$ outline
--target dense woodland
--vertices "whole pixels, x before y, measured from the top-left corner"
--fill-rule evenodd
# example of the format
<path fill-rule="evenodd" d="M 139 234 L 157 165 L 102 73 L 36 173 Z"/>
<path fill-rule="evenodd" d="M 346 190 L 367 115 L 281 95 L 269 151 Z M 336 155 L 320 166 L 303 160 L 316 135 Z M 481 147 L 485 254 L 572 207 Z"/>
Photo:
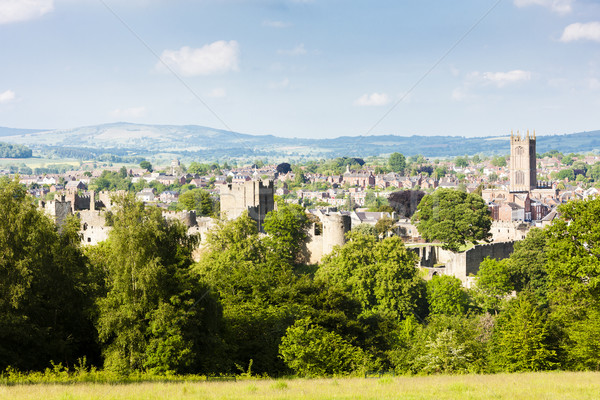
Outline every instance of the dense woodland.
<path fill-rule="evenodd" d="M 74 217 L 59 229 L 39 210 L 21 185 L 4 177 L 0 183 L 0 369 L 39 370 L 55 365 L 74 366 L 84 363 L 122 375 L 140 371 L 158 374 L 227 374 L 248 373 L 272 376 L 290 375 L 317 376 L 373 371 L 391 371 L 414 374 L 550 370 L 600 370 L 600 198 L 561 205 L 561 218 L 546 230 L 532 229 L 525 240 L 516 244 L 513 256 L 503 261 L 487 260 L 481 266 L 475 289 L 464 289 L 457 278 L 439 275 L 427 282 L 415 266 L 415 257 L 398 237 L 385 237 L 367 229 L 349 233 L 347 243 L 326 256 L 320 265 L 306 265 L 304 244 L 310 222 L 300 205 L 283 205 L 267 216 L 264 226 L 267 235 L 259 235 L 255 224 L 247 215 L 232 221 L 222 221 L 207 235 L 199 263 L 191 259 L 200 238 L 188 236 L 179 221 L 166 221 L 157 208 L 145 207 L 131 196 L 123 197 L 110 222 L 113 228 L 107 241 L 93 247 L 82 248 L 77 232 L 80 225 Z"/>
<path fill-rule="evenodd" d="M 22 145 L 0 142 L 0 158 L 28 158 L 32 157 L 32 150 L 26 146 Z"/>

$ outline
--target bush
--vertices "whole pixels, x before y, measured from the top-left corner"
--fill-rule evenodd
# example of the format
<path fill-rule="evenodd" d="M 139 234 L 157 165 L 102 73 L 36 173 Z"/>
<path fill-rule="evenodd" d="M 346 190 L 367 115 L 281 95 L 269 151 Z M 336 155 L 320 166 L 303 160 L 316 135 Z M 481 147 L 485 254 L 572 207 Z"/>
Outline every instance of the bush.
<path fill-rule="evenodd" d="M 297 321 L 293 326 L 288 328 L 280 346 L 280 353 L 285 363 L 296 373 L 303 376 L 317 376 L 347 374 L 358 370 L 365 365 L 366 357 L 362 349 L 351 344 L 338 334 L 327 330 L 320 326 L 312 323 L 311 318 L 305 318 Z"/>

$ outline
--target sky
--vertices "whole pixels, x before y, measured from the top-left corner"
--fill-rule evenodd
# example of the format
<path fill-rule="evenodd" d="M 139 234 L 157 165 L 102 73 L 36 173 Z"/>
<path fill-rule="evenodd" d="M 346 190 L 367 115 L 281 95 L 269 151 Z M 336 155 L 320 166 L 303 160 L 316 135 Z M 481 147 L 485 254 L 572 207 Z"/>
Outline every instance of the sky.
<path fill-rule="evenodd" d="M 17 128 L 62 129 L 121 121 L 148 124 L 199 125 L 245 133 L 310 138 L 367 135 L 413 135 L 492 136 L 530 129 L 541 135 L 600 130 L 600 0 L 101 0 L 0 0 L 0 126 Z"/>

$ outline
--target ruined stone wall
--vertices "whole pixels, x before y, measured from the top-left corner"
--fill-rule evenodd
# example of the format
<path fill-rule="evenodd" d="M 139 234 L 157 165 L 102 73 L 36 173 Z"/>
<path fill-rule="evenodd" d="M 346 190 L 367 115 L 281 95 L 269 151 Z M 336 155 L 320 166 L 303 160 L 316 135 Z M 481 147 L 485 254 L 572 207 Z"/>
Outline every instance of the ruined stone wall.
<path fill-rule="evenodd" d="M 493 221 L 490 231 L 492 235 L 492 242 L 501 242 L 523 240 L 531 228 L 531 224 L 520 221 Z"/>
<path fill-rule="evenodd" d="M 107 226 L 106 225 L 106 215 L 105 211 L 97 210 L 81 210 L 76 213 L 80 220 L 80 233 L 82 236 L 82 244 L 87 245 L 95 245 L 108 239 L 108 234 L 112 228 Z"/>
<path fill-rule="evenodd" d="M 188 228 L 196 226 L 197 224 L 196 212 L 193 210 L 189 211 L 163 211 L 163 216 L 168 220 L 179 220 Z"/>
<path fill-rule="evenodd" d="M 329 254 L 336 245 L 342 245 L 346 242 L 345 234 L 351 230 L 351 219 L 349 215 L 335 214 L 330 214 L 328 215 L 324 215 L 322 219 L 323 225 L 323 255 Z"/>
<path fill-rule="evenodd" d="M 478 245 L 462 253 L 454 254 L 450 262 L 446 263 L 447 274 L 453 275 L 465 283 L 470 275 L 475 275 L 478 273 L 480 264 L 487 256 L 497 260 L 501 260 L 509 257 L 514 252 L 514 242 L 498 242 L 488 244 Z"/>
<path fill-rule="evenodd" d="M 220 186 L 220 197 L 221 215 L 229 219 L 234 219 L 239 217 L 243 212 L 247 211 L 250 217 L 259 224 L 259 230 L 262 230 L 262 224 L 267 213 L 275 209 L 274 197 L 275 191 L 273 181 L 270 180 L 265 182 L 261 181 L 249 181 L 241 183 L 232 183 Z"/>
<path fill-rule="evenodd" d="M 48 201 L 43 204 L 43 208 L 47 215 L 48 215 L 55 221 L 56 225 L 61 226 L 69 215 L 71 215 L 71 208 L 72 210 L 71 202 L 64 200 L 64 196 L 62 199 Z"/>

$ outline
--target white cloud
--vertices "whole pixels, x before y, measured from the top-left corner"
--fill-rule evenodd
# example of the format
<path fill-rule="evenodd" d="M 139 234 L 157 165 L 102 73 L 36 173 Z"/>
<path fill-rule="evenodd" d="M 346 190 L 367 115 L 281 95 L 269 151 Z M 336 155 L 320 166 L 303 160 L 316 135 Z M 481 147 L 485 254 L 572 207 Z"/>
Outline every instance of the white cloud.
<path fill-rule="evenodd" d="M 588 85 L 591 90 L 600 90 L 600 80 L 596 79 L 597 78 L 593 78 L 588 81 Z"/>
<path fill-rule="evenodd" d="M 161 54 L 161 61 L 156 66 L 159 71 L 167 72 L 163 62 L 171 68 L 182 75 L 187 76 L 207 75 L 239 70 L 239 45 L 237 41 L 217 41 L 196 49 L 185 46 L 178 50 L 166 50 Z"/>
<path fill-rule="evenodd" d="M 384 93 L 374 93 L 370 94 L 365 94 L 359 98 L 354 101 L 354 105 L 361 106 L 384 106 L 390 102 L 389 96 Z"/>
<path fill-rule="evenodd" d="M 569 42 L 579 40 L 590 40 L 600 42 L 600 22 L 590 22 L 588 23 L 574 23 L 567 26 L 564 30 L 560 40 L 563 42 Z"/>
<path fill-rule="evenodd" d="M 0 104 L 3 104 L 8 103 L 14 100 L 15 100 L 16 96 L 15 92 L 11 90 L 7 90 L 4 92 L 0 93 Z"/>
<path fill-rule="evenodd" d="M 215 88 L 210 92 L 209 92 L 207 96 L 209 97 L 216 98 L 221 98 L 226 97 L 227 94 L 225 89 L 221 88 Z"/>
<path fill-rule="evenodd" d="M 278 50 L 278 54 L 283 55 L 296 56 L 305 55 L 307 52 L 305 48 L 304 44 L 301 43 L 293 48 L 294 49 L 286 50 Z"/>
<path fill-rule="evenodd" d="M 512 70 L 514 71 L 502 72 L 486 72 L 482 74 L 482 79 L 486 82 L 494 84 L 498 87 L 503 87 L 509 84 L 515 83 L 523 81 L 529 81 L 531 78 L 531 72 L 527 71 L 519 70 Z"/>
<path fill-rule="evenodd" d="M 0 24 L 4 24 L 9 23 L 23 21 L 40 17 L 52 11 L 54 8 L 53 0 L 0 0 Z"/>
<path fill-rule="evenodd" d="M 291 26 L 292 26 L 292 24 L 288 22 L 280 21 L 265 20 L 262 24 L 263 26 L 273 28 L 277 28 L 281 29 L 282 28 L 287 28 Z"/>
<path fill-rule="evenodd" d="M 123 109 L 116 109 L 111 112 L 111 116 L 117 118 L 139 118 L 145 116 L 146 112 L 147 111 L 145 107 L 141 106 L 142 107 L 134 107 Z"/>
<path fill-rule="evenodd" d="M 284 78 L 283 80 L 276 82 L 270 82 L 268 85 L 269 89 L 274 89 L 272 90 L 279 89 L 284 89 L 289 87 L 290 82 L 288 78 Z"/>
<path fill-rule="evenodd" d="M 455 88 L 452 93 L 452 99 L 456 101 L 461 101 L 467 98 L 468 97 L 468 93 L 466 92 L 465 88 L 461 87 L 457 88 Z"/>
<path fill-rule="evenodd" d="M 576 0 L 514 0 L 514 4 L 518 7 L 524 7 L 532 5 L 536 5 L 543 6 L 549 8 L 554 12 L 563 15 L 570 13 L 572 10 L 572 5 Z"/>
<path fill-rule="evenodd" d="M 476 98 L 477 96 L 473 93 L 477 87 L 495 86 L 499 88 L 502 88 L 508 85 L 531 80 L 532 73 L 528 71 L 518 70 L 513 70 L 506 72 L 483 72 L 475 71 L 467 74 L 461 86 L 454 89 L 451 96 L 454 101 L 459 101 Z"/>

